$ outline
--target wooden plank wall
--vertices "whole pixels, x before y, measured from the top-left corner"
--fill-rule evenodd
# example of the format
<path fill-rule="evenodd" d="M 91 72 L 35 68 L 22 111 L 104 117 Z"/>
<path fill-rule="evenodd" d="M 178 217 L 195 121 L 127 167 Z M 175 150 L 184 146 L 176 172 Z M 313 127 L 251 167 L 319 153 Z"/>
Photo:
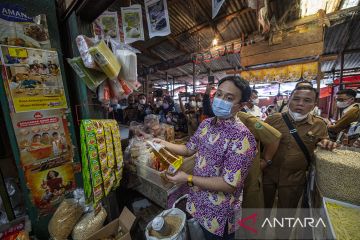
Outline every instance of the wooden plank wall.
<path fill-rule="evenodd" d="M 316 25 L 304 26 L 295 28 L 291 31 L 276 34 L 276 45 L 271 39 L 267 42 L 260 42 L 242 48 L 240 55 L 241 66 L 245 67 L 250 66 L 281 61 L 293 59 L 303 58 L 305 57 L 321 55 L 323 51 L 323 28 Z"/>

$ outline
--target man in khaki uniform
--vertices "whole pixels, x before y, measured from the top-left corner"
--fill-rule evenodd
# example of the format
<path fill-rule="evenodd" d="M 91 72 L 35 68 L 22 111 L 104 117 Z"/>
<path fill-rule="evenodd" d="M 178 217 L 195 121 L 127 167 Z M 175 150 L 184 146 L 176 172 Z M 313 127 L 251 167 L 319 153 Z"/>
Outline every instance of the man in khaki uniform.
<path fill-rule="evenodd" d="M 304 154 L 291 134 L 280 112 L 266 118 L 265 122 L 280 131 L 282 135 L 279 147 L 274 157 L 272 164 L 264 169 L 263 184 L 265 204 L 265 208 L 272 208 L 274 202 L 276 190 L 278 192 L 278 197 L 277 208 L 297 208 L 298 204 L 303 192 L 306 179 L 306 174 L 308 163 Z M 289 108 L 286 113 L 294 126 L 297 130 L 298 134 L 312 156 L 317 145 L 327 149 L 332 149 L 337 145 L 328 140 L 327 128 L 325 123 L 322 119 L 311 114 L 309 114 L 315 106 L 317 95 L 316 90 L 309 86 L 302 86 L 295 89 L 290 96 L 289 104 Z"/>
<path fill-rule="evenodd" d="M 360 104 L 355 102 L 356 95 L 356 91 L 355 91 L 351 89 L 343 89 L 345 90 L 340 90 L 337 94 L 336 103 L 338 108 L 343 109 L 343 116 L 333 125 L 328 125 L 329 132 L 331 132 L 337 134 L 342 131 L 345 130 L 347 131 L 350 126 L 351 123 L 355 122 L 360 120 Z"/>
<path fill-rule="evenodd" d="M 267 163 L 271 161 L 279 145 L 281 137 L 281 133 L 277 130 L 266 123 L 260 120 L 256 117 L 250 114 L 242 112 L 238 112 L 237 116 L 250 131 L 254 136 L 257 142 L 257 147 L 258 151 L 249 172 L 244 184 L 244 193 L 242 207 L 245 208 L 264 208 L 264 199 L 262 185 L 262 173 L 261 169 L 265 167 Z M 260 144 L 263 144 L 265 148 L 263 155 L 263 159 L 260 159 Z"/>

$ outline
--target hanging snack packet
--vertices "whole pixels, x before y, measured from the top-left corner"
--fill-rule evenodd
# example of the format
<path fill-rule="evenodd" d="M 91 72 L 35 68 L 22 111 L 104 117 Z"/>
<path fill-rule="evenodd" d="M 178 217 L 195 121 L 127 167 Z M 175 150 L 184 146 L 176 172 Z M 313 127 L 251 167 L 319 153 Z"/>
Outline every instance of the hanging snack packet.
<path fill-rule="evenodd" d="M 100 43 L 94 46 L 89 49 L 89 52 L 103 72 L 107 75 L 109 79 L 113 79 L 117 77 L 120 71 L 121 67 L 115 56 L 111 51 L 104 41 L 103 39 Z"/>
<path fill-rule="evenodd" d="M 99 160 L 99 156 L 97 146 L 97 142 L 95 130 L 96 130 L 91 120 L 83 120 L 81 123 L 80 134 L 81 138 L 82 166 L 82 172 L 84 185 L 84 189 L 86 201 L 88 203 L 92 202 L 96 206 L 102 198 L 104 194 L 103 189 L 103 180 L 101 172 L 101 168 Z"/>
<path fill-rule="evenodd" d="M 94 70 L 87 68 L 84 64 L 83 60 L 79 57 L 76 57 L 71 59 L 67 59 L 68 62 L 73 69 L 80 78 L 84 81 L 87 86 L 91 91 L 95 92 L 97 87 L 103 82 L 105 81 L 107 77 L 104 73 Z"/>
<path fill-rule="evenodd" d="M 93 40 L 83 35 L 80 35 L 76 37 L 76 42 L 78 49 L 80 53 L 81 59 L 82 59 L 85 66 L 92 69 L 99 70 L 101 71 L 99 67 L 97 65 L 93 57 L 89 52 L 89 48 L 93 46 L 94 46 L 94 44 Z"/>
<path fill-rule="evenodd" d="M 121 86 L 124 91 L 124 93 L 126 96 L 130 95 L 133 91 L 127 84 L 125 81 L 119 78 L 118 79 L 118 80 Z"/>
<path fill-rule="evenodd" d="M 112 80 L 109 80 L 108 82 L 110 87 L 110 91 L 111 97 L 112 99 L 121 100 L 122 96 L 124 95 L 124 91 L 120 84 L 120 82 L 116 79 Z"/>
<path fill-rule="evenodd" d="M 110 102 L 110 89 L 108 81 L 105 81 L 99 86 L 98 91 L 98 98 L 99 102 L 100 102 L 104 104 L 109 104 Z"/>

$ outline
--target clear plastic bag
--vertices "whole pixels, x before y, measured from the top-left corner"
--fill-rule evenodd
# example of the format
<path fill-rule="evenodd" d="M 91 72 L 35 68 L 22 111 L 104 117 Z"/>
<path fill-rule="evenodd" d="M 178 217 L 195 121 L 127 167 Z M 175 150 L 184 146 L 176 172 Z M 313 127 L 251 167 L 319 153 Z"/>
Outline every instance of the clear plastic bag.
<path fill-rule="evenodd" d="M 50 221 L 48 225 L 48 230 L 51 237 L 56 240 L 65 240 L 71 233 L 75 225 L 83 214 L 84 208 L 77 199 L 72 198 L 63 200 L 55 212 Z"/>
<path fill-rule="evenodd" d="M 105 210 L 102 206 L 100 210 L 96 215 L 94 210 L 84 215 L 81 219 L 75 226 L 72 233 L 72 238 L 75 240 L 81 240 L 86 239 L 101 228 L 102 227 L 107 216 L 106 210 Z"/>
<path fill-rule="evenodd" d="M 97 65 L 93 57 L 89 52 L 89 48 L 95 45 L 95 43 L 92 39 L 87 37 L 83 35 L 80 35 L 76 37 L 76 43 L 82 59 L 84 64 L 87 68 L 89 68 L 101 71 L 101 70 Z"/>
<path fill-rule="evenodd" d="M 131 51 L 127 50 L 116 50 L 115 53 L 117 59 L 119 63 L 120 63 L 122 67 L 120 72 L 119 75 L 120 78 L 129 82 L 133 82 L 137 81 L 137 58 L 136 54 Z"/>
<path fill-rule="evenodd" d="M 114 99 L 121 100 L 124 96 L 125 93 L 118 79 L 115 79 L 107 81 L 109 82 L 111 98 Z"/>

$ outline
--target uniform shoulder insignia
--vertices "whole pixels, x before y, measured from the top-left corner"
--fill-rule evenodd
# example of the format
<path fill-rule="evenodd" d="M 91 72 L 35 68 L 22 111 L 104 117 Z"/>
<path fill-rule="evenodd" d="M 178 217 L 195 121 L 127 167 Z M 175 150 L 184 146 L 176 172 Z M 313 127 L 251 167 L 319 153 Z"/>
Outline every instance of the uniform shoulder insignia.
<path fill-rule="evenodd" d="M 255 125 L 254 125 L 256 129 L 263 129 L 264 127 L 260 122 L 256 122 Z"/>

